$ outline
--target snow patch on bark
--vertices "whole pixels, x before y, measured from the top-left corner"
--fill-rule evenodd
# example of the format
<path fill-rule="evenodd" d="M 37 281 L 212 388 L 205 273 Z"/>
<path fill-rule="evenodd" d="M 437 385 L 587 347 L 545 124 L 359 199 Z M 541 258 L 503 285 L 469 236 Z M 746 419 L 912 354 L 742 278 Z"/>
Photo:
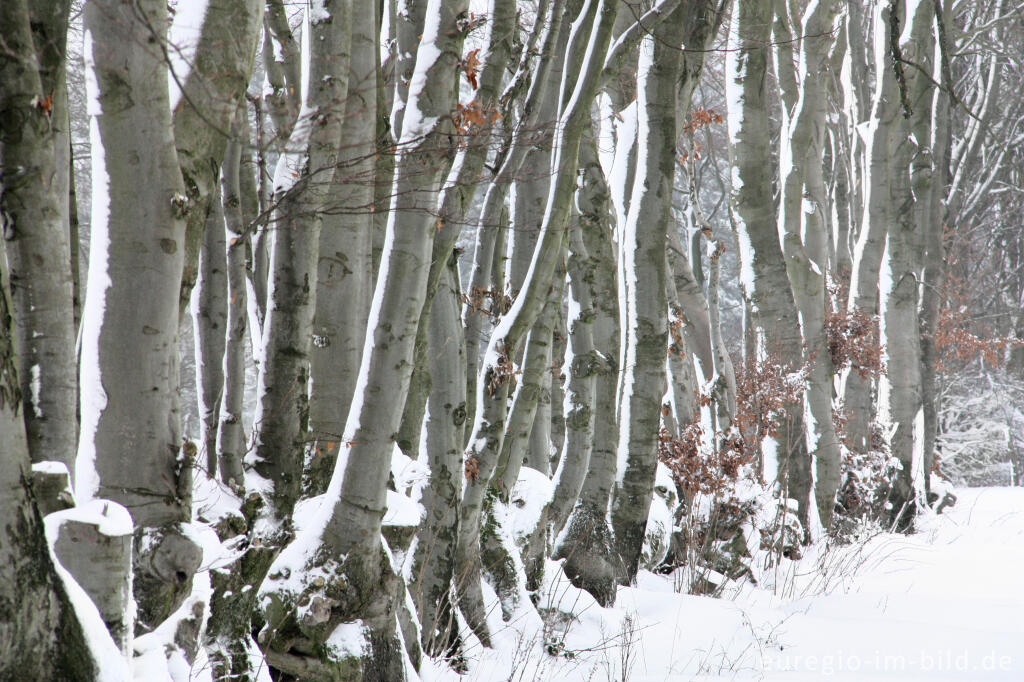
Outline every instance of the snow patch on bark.
<path fill-rule="evenodd" d="M 104 319 L 107 293 L 112 284 L 108 270 L 110 198 L 110 179 L 106 168 L 104 149 L 97 118 L 102 112 L 100 95 L 93 56 L 93 34 L 87 29 L 84 35 L 85 74 L 90 130 L 92 183 L 90 252 L 85 301 L 82 312 L 82 325 L 79 379 L 80 393 L 80 437 L 75 466 L 75 492 L 80 501 L 92 499 L 98 492 L 100 481 L 96 465 L 95 436 L 102 413 L 107 404 L 107 395 L 103 387 L 99 348 L 99 338 Z"/>

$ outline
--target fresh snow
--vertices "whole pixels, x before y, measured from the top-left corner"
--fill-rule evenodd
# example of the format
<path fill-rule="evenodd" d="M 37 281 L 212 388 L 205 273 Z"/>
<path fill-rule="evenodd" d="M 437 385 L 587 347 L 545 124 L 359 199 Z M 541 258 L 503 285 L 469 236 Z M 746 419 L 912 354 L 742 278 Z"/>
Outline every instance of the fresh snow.
<path fill-rule="evenodd" d="M 168 4 L 173 13 L 172 19 L 168 34 L 168 59 L 170 70 L 168 84 L 171 110 L 176 110 L 182 95 L 180 85 L 184 85 L 190 73 L 197 49 L 208 5 L 208 0 L 176 0 Z"/>
<path fill-rule="evenodd" d="M 108 270 L 110 200 L 109 189 L 110 182 L 105 163 L 105 150 L 99 129 L 97 118 L 102 112 L 99 96 L 99 89 L 94 67 L 92 31 L 85 30 L 83 48 L 90 131 L 91 169 L 91 228 L 89 259 L 85 301 L 83 305 L 80 338 L 79 382 L 80 392 L 80 434 L 75 466 L 75 492 L 81 502 L 96 496 L 100 482 L 96 466 L 95 435 L 101 416 L 107 405 L 107 395 L 103 387 L 99 348 L 99 335 L 103 324 L 107 292 L 112 285 Z"/>
<path fill-rule="evenodd" d="M 908 682 L 951 680 L 978 682 L 1024 680 L 1024 619 L 1024 588 L 1014 567 L 1024 564 L 1024 489 L 961 489 L 958 505 L 939 516 L 922 516 L 918 533 L 910 536 L 866 530 L 851 544 L 840 546 L 821 542 L 806 548 L 805 558 L 774 569 L 757 569 L 759 584 L 733 587 L 723 599 L 675 593 L 672 577 L 641 572 L 636 587 L 620 587 L 615 608 L 601 609 L 588 594 L 569 585 L 556 562 L 548 562 L 539 605 L 564 612 L 563 618 L 546 627 L 526 615 L 501 624 L 493 651 L 472 648 L 468 673 L 462 676 L 433 661 L 426 661 L 419 675 L 424 682 L 483 682 L 493 680 L 680 682 L 691 680 L 732 680 L 770 682 L 869 681 Z"/>
<path fill-rule="evenodd" d="M 128 662 L 122 655 L 110 634 L 98 610 L 88 595 L 59 561 L 54 550 L 62 523 L 67 520 L 81 521 L 95 524 L 101 534 L 112 536 L 132 533 L 132 521 L 128 511 L 116 503 L 104 500 L 95 500 L 77 507 L 49 514 L 44 518 L 45 534 L 51 560 L 84 633 L 86 644 L 96 666 L 96 682 L 128 682 L 130 678 Z"/>

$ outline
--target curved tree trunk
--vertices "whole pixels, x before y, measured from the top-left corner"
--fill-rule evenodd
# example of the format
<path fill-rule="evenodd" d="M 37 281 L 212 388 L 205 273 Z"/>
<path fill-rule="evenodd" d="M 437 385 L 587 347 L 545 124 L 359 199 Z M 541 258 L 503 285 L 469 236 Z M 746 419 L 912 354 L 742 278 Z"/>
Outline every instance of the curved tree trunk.
<path fill-rule="evenodd" d="M 501 317 L 492 335 L 477 379 L 475 419 L 466 454 L 466 463 L 480 473 L 467 483 L 463 496 L 464 523 L 460 532 L 460 553 L 468 560 L 459 567 L 460 577 L 467 582 L 467 590 L 478 590 L 481 569 L 488 572 L 499 584 L 495 586 L 502 601 L 503 615 L 510 615 L 521 593 L 522 586 L 516 585 L 514 572 L 509 570 L 508 547 L 481 566 L 478 549 L 482 523 L 484 498 L 500 452 L 505 423 L 505 409 L 511 362 L 528 330 L 533 326 L 547 299 L 569 214 L 570 202 L 575 189 L 580 140 L 589 120 L 589 110 L 598 88 L 602 57 L 608 48 L 618 4 L 609 0 L 587 0 L 568 40 L 566 63 L 583 60 L 569 105 L 560 117 L 555 145 L 555 177 L 550 188 L 547 208 L 532 262 L 522 290 L 509 312 Z M 470 626 L 485 644 L 490 644 L 490 635 L 480 594 L 466 593 L 462 601 L 463 612 Z"/>
<path fill-rule="evenodd" d="M 404 679 L 403 655 L 396 634 L 396 610 L 405 588 L 391 566 L 380 537 L 392 452 L 402 413 L 394 407 L 404 403 L 409 386 L 416 333 L 423 307 L 432 243 L 437 230 L 431 210 L 450 162 L 448 140 L 453 131 L 451 116 L 465 27 L 461 20 L 467 8 L 466 0 L 430 0 L 404 120 L 392 202 L 378 280 L 371 307 L 358 384 L 367 389 L 356 391 L 346 425 L 341 452 L 318 515 L 308 521 L 299 537 L 283 551 L 262 590 L 269 626 L 260 637 L 271 663 L 293 674 L 338 663 L 321 659 L 324 643 L 338 624 L 361 620 L 367 645 L 364 655 L 348 657 L 345 665 L 359 665 L 364 679 L 399 680 Z M 300 618 L 299 591 L 326 607 L 316 618 Z M 340 582 L 315 580 L 303 567 L 312 562 L 339 577 Z M 311 582 L 288 580 L 286 576 L 301 569 Z"/>
<path fill-rule="evenodd" d="M 876 82 L 867 139 L 865 182 L 863 189 L 863 214 L 860 231 L 855 248 L 848 308 L 874 318 L 879 312 L 878 290 L 883 251 L 889 227 L 895 215 L 890 187 L 892 150 L 901 124 L 899 98 L 893 68 L 884 67 L 879 72 Z M 844 374 L 843 389 L 843 402 L 847 420 L 846 430 L 848 447 L 855 452 L 862 453 L 872 450 L 872 431 L 875 414 L 873 381 L 851 370 Z M 873 22 L 875 36 L 887 35 L 890 6 L 881 3 L 874 11 Z M 875 63 L 887 64 L 887 41 L 880 38 L 875 41 Z"/>
<path fill-rule="evenodd" d="M 804 14 L 803 29 L 808 37 L 801 42 L 800 69 L 803 78 L 791 120 L 784 126 L 780 156 L 780 181 L 782 188 L 778 228 L 790 284 L 799 314 L 808 378 L 805 396 L 806 413 L 811 416 L 808 432 L 808 448 L 815 465 L 815 495 L 818 517 L 825 528 L 830 524 L 840 479 L 840 447 L 834 426 L 832 404 L 833 368 L 825 334 L 827 250 L 826 206 L 823 195 L 822 159 L 826 97 L 824 73 L 837 7 L 828 1 L 811 3 Z M 811 516 L 811 528 L 817 524 Z"/>
<path fill-rule="evenodd" d="M 454 577 L 455 557 L 463 474 L 461 457 L 464 439 L 465 417 L 465 345 L 462 333 L 456 261 L 453 257 L 443 274 L 430 317 L 430 357 L 432 385 L 426 423 L 426 451 L 423 456 L 429 461 L 430 481 L 423 491 L 421 502 L 427 511 L 425 522 L 420 527 L 411 572 L 410 590 L 422 627 L 422 642 L 425 650 L 432 655 L 456 656 L 460 653 L 455 605 L 451 588 Z"/>
<path fill-rule="evenodd" d="M 565 558 L 564 570 L 575 585 L 589 592 L 604 606 L 614 603 L 617 576 L 621 574 L 621 562 L 614 544 L 608 511 L 617 467 L 618 422 L 615 417 L 618 377 L 619 339 L 618 274 L 615 261 L 610 192 L 598 160 L 597 147 L 593 134 L 585 134 L 580 153 L 583 181 L 576 198 L 581 211 L 580 220 L 581 244 L 571 241 L 569 267 L 572 286 L 583 283 L 587 285 L 593 320 L 591 326 L 595 359 L 601 364 L 594 368 L 593 436 L 589 466 L 578 499 L 562 529 L 552 523 L 556 537 L 553 558 Z M 581 315 L 586 315 L 585 296 L 580 291 Z"/>
<path fill-rule="evenodd" d="M 672 40 L 684 28 L 688 13 L 679 8 L 641 44 L 638 77 L 637 166 L 628 216 L 619 236 L 620 252 L 619 257 L 624 289 L 624 354 L 618 449 L 617 488 L 611 511 L 616 546 L 622 561 L 620 580 L 627 584 L 633 581 L 638 569 L 654 482 L 662 397 L 664 393 L 667 340 L 666 242 L 671 219 L 671 204 L 675 166 L 676 106 L 676 84 L 681 65 L 680 52 L 672 45 L 661 44 L 660 40 Z"/>

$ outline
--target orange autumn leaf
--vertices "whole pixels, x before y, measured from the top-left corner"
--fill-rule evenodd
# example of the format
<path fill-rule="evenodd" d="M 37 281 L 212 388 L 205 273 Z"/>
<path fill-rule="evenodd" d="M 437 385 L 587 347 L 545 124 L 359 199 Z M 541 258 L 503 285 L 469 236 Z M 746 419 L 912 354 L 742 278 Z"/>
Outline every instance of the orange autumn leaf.
<path fill-rule="evenodd" d="M 470 51 L 462 61 L 462 67 L 465 73 L 467 80 L 475 91 L 479 87 L 477 78 L 480 68 L 479 49 L 475 49 Z"/>

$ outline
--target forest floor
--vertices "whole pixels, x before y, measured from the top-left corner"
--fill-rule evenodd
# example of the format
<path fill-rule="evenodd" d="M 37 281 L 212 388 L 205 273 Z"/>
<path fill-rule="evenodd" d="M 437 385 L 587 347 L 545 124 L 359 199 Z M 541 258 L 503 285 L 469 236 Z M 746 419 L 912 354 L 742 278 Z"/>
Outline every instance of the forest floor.
<path fill-rule="evenodd" d="M 548 605 L 571 615 L 559 626 L 544 627 L 531 608 L 497 635 L 495 650 L 468 647 L 469 671 L 462 676 L 428 660 L 420 674 L 424 682 L 479 682 L 553 680 L 560 682 L 681 682 L 689 680 L 842 681 L 1024 680 L 1024 502 L 1024 488 L 958 489 L 958 504 L 941 515 L 922 518 L 917 533 L 909 536 L 867 530 L 857 541 L 843 546 L 821 543 L 809 547 L 803 558 L 761 578 L 759 585 L 743 584 L 720 599 L 676 593 L 673 577 L 642 573 L 636 587 L 620 588 L 615 608 L 602 609 L 588 595 L 569 586 L 554 563 L 548 565 L 549 582 L 544 592 Z"/>

